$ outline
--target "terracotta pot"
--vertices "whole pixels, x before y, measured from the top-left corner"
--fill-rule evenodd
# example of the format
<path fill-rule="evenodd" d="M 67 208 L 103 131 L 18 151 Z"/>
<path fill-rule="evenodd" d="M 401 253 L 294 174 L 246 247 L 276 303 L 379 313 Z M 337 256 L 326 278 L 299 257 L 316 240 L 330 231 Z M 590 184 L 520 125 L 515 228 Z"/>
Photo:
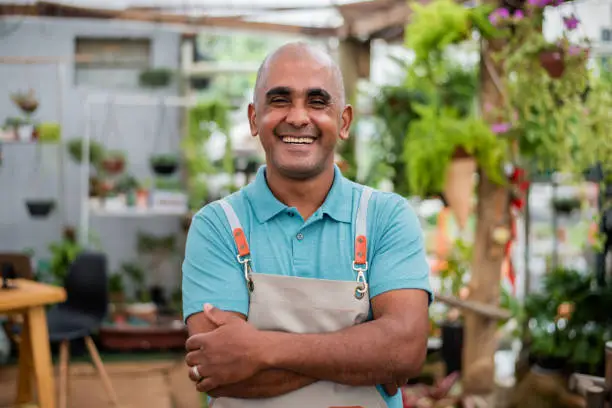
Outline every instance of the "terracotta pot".
<path fill-rule="evenodd" d="M 447 171 L 446 180 L 444 188 L 444 196 L 451 210 L 454 214 L 457 220 L 459 226 L 462 230 L 467 223 L 472 207 L 472 198 L 475 181 L 474 176 L 477 167 L 475 159 L 459 147 L 453 156 L 453 160 L 449 164 Z"/>
<path fill-rule="evenodd" d="M 115 159 L 105 159 L 102 164 L 105 171 L 111 174 L 116 174 L 122 172 L 124 168 L 125 162 L 123 159 L 117 158 Z"/>
<path fill-rule="evenodd" d="M 549 50 L 543 51 L 539 54 L 539 59 L 542 66 L 548 73 L 551 78 L 560 78 L 563 74 L 565 69 L 565 65 L 564 56 L 562 50 L 558 49 Z"/>

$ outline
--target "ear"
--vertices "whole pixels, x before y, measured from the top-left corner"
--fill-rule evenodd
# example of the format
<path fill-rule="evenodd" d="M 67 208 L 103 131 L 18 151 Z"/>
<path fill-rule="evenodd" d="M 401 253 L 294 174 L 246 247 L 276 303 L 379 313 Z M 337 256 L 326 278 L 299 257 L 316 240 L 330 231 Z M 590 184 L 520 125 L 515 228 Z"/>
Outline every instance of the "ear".
<path fill-rule="evenodd" d="M 350 128 L 353 118 L 353 109 L 351 105 L 346 105 L 342 113 L 341 118 L 341 126 L 339 136 L 341 140 L 347 140 L 349 137 Z"/>
<path fill-rule="evenodd" d="M 252 137 L 256 137 L 258 134 L 257 126 L 256 121 L 256 114 L 255 107 L 253 103 L 248 104 L 248 114 L 249 124 Z"/>

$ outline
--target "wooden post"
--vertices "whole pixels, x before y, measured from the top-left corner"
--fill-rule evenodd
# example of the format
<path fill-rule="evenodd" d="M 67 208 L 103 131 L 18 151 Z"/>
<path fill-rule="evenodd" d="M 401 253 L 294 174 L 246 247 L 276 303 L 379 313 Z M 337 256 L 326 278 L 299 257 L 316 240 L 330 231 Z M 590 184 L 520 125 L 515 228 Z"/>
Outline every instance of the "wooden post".
<path fill-rule="evenodd" d="M 507 188 L 494 183 L 481 171 L 477 191 L 477 218 L 471 277 L 468 287 L 469 291 L 468 300 L 493 306 L 498 306 L 500 293 L 500 279 L 502 262 L 504 258 L 504 242 L 493 237 L 510 233 L 509 224 L 509 201 Z M 465 310 L 465 327 L 463 358 L 463 376 L 462 380 L 464 393 L 468 395 L 473 394 L 485 395 L 494 392 L 495 382 L 495 370 L 494 357 L 497 347 L 497 321 L 491 317 Z M 501 107 L 503 100 L 498 78 L 502 75 L 501 64 L 491 57 L 492 53 L 502 48 L 504 42 L 496 41 L 481 41 L 480 106 L 487 122 L 492 123 L 496 121 L 484 106 Z"/>

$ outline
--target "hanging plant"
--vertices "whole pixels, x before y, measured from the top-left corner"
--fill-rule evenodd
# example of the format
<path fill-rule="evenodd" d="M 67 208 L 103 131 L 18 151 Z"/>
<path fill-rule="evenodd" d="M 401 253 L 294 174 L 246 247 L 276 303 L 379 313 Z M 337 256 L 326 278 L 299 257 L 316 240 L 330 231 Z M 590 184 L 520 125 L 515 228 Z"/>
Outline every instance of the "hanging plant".
<path fill-rule="evenodd" d="M 483 38 L 494 38 L 501 34 L 491 23 L 487 17 L 493 9 L 490 5 L 480 5 L 470 8 L 452 0 L 434 0 L 425 4 L 411 1 L 411 20 L 405 30 L 405 45 L 415 52 L 415 64 L 419 65 L 441 60 L 444 52 L 450 45 L 458 44 L 472 37 L 472 31 L 477 30 Z"/>
<path fill-rule="evenodd" d="M 125 168 L 126 160 L 125 153 L 119 150 L 111 150 L 106 153 L 102 161 L 102 167 L 104 171 L 110 174 L 118 174 L 122 172 Z"/>
<path fill-rule="evenodd" d="M 564 31 L 560 38 L 550 41 L 545 40 L 541 30 L 544 19 L 543 7 L 559 5 L 533 0 L 529 0 L 524 10 L 517 10 L 511 15 L 507 9 L 498 9 L 491 14 L 491 22 L 508 33 L 508 43 L 497 57 L 503 61 L 504 77 L 500 78 L 506 98 L 506 108 L 499 112 L 500 125 L 504 124 L 507 130 L 499 133 L 516 142 L 522 160 L 527 163 L 535 163 L 531 172 L 556 170 L 580 174 L 603 158 L 597 150 L 604 151 L 610 145 L 611 127 L 609 118 L 610 100 L 609 91 L 587 66 L 590 45 L 588 39 L 570 40 L 570 34 L 580 23 L 574 15 L 563 17 Z"/>
<path fill-rule="evenodd" d="M 505 182 L 503 171 L 503 165 L 507 151 L 507 145 L 505 140 L 497 137 L 489 127 L 480 119 L 472 116 L 462 119 L 455 110 L 447 108 L 440 108 L 434 105 L 416 107 L 421 117 L 412 123 L 409 129 L 404 150 L 404 157 L 407 163 L 407 175 L 412 193 L 424 196 L 442 192 L 445 187 L 449 166 L 453 160 L 468 156 L 474 159 L 478 167 L 487 174 L 490 179 L 501 184 Z"/>
<path fill-rule="evenodd" d="M 101 165 L 102 161 L 105 156 L 106 152 L 104 147 L 98 142 L 94 140 L 90 140 L 89 147 L 89 152 L 90 156 L 89 158 L 90 164 L 97 168 Z M 84 139 L 80 138 L 76 138 L 68 141 L 67 147 L 69 154 L 73 160 L 77 163 L 82 163 L 82 156 Z"/>
<path fill-rule="evenodd" d="M 179 160 L 176 155 L 166 154 L 161 155 L 155 155 L 150 158 L 150 164 L 155 174 L 160 175 L 170 175 L 174 173 L 178 168 Z"/>
<path fill-rule="evenodd" d="M 27 93 L 19 92 L 11 94 L 11 99 L 25 114 L 30 115 L 36 111 L 39 105 L 39 101 L 36 97 L 34 90 L 30 89 Z"/>

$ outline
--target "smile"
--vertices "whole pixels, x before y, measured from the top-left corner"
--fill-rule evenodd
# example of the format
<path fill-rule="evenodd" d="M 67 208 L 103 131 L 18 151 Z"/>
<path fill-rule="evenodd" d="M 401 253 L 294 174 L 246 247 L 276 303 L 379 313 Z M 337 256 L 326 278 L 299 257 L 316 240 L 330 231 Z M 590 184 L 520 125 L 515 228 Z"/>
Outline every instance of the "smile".
<path fill-rule="evenodd" d="M 293 144 L 312 144 L 315 140 L 315 138 L 311 137 L 300 137 L 288 136 L 284 136 L 280 138 L 284 143 Z"/>

